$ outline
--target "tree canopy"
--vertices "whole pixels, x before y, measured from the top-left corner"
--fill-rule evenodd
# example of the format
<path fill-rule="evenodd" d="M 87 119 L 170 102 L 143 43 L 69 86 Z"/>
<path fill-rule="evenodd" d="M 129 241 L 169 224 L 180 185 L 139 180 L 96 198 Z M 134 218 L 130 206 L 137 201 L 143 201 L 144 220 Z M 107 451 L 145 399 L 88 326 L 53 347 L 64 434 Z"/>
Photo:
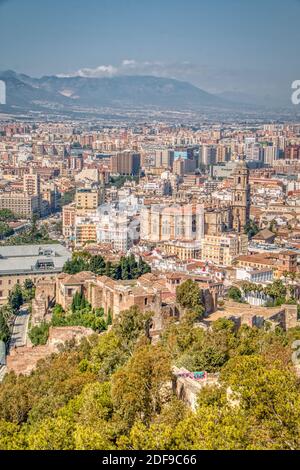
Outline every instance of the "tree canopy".
<path fill-rule="evenodd" d="M 193 450 L 198 449 L 251 450 L 255 449 L 282 450 L 300 449 L 300 385 L 292 363 L 293 342 L 300 339 L 300 328 L 295 328 L 285 332 L 279 328 L 274 330 L 251 328 L 245 325 L 237 329 L 232 321 L 222 318 L 213 323 L 211 328 L 204 330 L 192 324 L 189 316 L 169 323 L 159 341 L 153 344 L 149 337 L 149 323 L 152 314 L 144 314 L 135 307 L 121 314 L 109 331 L 83 339 L 79 345 L 69 344 L 59 353 L 39 362 L 36 369 L 28 376 L 8 374 L 0 385 L 0 449 L 80 450 L 84 449 L 127 450 Z M 198 406 L 194 412 L 175 395 L 171 385 L 171 365 L 183 366 L 192 371 L 203 370 L 219 374 L 218 385 L 202 388 L 198 395 Z M 57 314 L 63 313 L 57 306 Z"/>
<path fill-rule="evenodd" d="M 119 263 L 112 263 L 109 261 L 105 261 L 101 255 L 97 255 L 93 256 L 86 252 L 77 252 L 73 254 L 72 259 L 66 262 L 63 268 L 63 271 L 69 274 L 76 274 L 82 271 L 90 271 L 98 275 L 105 275 L 117 280 L 129 280 L 136 279 L 142 275 L 151 271 L 150 266 L 140 258 L 137 262 L 133 254 L 126 257 L 121 257 Z"/>
<path fill-rule="evenodd" d="M 201 296 L 201 290 L 198 285 L 195 281 L 189 279 L 177 287 L 176 292 L 176 299 L 182 308 L 186 309 L 188 313 L 194 314 L 196 318 L 201 318 L 204 313 L 204 309 Z"/>

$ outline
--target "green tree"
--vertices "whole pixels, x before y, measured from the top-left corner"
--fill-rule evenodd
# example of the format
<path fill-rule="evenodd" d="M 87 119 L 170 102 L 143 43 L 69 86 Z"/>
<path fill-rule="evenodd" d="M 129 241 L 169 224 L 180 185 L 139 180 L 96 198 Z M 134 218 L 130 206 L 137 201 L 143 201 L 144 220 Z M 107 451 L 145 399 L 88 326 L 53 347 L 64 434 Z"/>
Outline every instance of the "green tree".
<path fill-rule="evenodd" d="M 9 304 L 15 313 L 19 310 L 20 307 L 23 303 L 23 294 L 21 286 L 18 284 L 16 284 L 9 294 L 9 298 L 8 300 Z"/>
<path fill-rule="evenodd" d="M 277 222 L 274 218 L 270 223 L 269 228 L 269 230 L 276 234 L 278 226 Z"/>
<path fill-rule="evenodd" d="M 67 273 L 68 274 L 76 274 L 83 271 L 87 271 L 89 267 L 89 266 L 85 260 L 77 257 L 67 261 L 66 262 L 63 267 L 63 272 Z"/>
<path fill-rule="evenodd" d="M 73 297 L 72 303 L 71 305 L 71 309 L 73 313 L 81 308 L 82 294 L 81 292 L 76 292 L 74 296 Z"/>
<path fill-rule="evenodd" d="M 30 279 L 25 279 L 23 286 L 22 293 L 24 301 L 29 301 L 33 299 L 35 295 L 35 287 L 33 281 Z"/>
<path fill-rule="evenodd" d="M 109 309 L 107 317 L 107 321 L 106 322 L 107 326 L 112 325 L 113 322 L 111 310 Z"/>
<path fill-rule="evenodd" d="M 11 423 L 0 419 L 0 450 L 23 450 L 27 448 L 26 435 L 17 424 Z"/>
<path fill-rule="evenodd" d="M 5 222 L 0 221 L 0 239 L 2 239 L 9 236 L 13 235 L 14 231 L 13 229 L 9 227 L 9 225 Z"/>
<path fill-rule="evenodd" d="M 190 312 L 196 315 L 199 319 L 204 315 L 204 309 L 201 297 L 201 291 L 197 283 L 191 280 L 187 280 L 177 287 L 176 292 L 176 299 L 180 306 Z"/>
<path fill-rule="evenodd" d="M 0 221 L 12 221 L 16 219 L 16 217 L 12 211 L 8 209 L 1 209 L 0 212 Z"/>
<path fill-rule="evenodd" d="M 125 311 L 121 312 L 119 317 L 114 326 L 115 333 L 119 336 L 123 343 L 129 350 L 133 349 L 138 339 L 142 337 L 149 338 L 149 333 L 151 321 L 152 313 L 150 312 L 141 312 L 136 305 Z"/>
<path fill-rule="evenodd" d="M 49 334 L 49 329 L 50 325 L 44 322 L 41 325 L 32 327 L 30 330 L 28 335 L 31 341 L 34 346 L 41 345 L 45 345 L 47 342 Z"/>
<path fill-rule="evenodd" d="M 282 281 L 280 280 L 275 280 L 272 284 L 267 286 L 264 290 L 266 294 L 272 297 L 274 301 L 278 301 L 284 304 L 287 293 L 287 290 Z"/>
<path fill-rule="evenodd" d="M 28 436 L 29 448 L 31 450 L 71 450 L 75 448 L 73 433 L 73 423 L 68 420 L 61 417 L 55 418 L 47 418 L 39 424 L 38 428 L 31 431 Z"/>
<path fill-rule="evenodd" d="M 259 228 L 258 226 L 253 219 L 250 219 L 246 224 L 244 228 L 244 232 L 247 236 L 248 234 L 249 239 L 253 237 L 259 232 Z"/>
<path fill-rule="evenodd" d="M 164 401 L 168 399 L 165 387 L 166 382 L 170 380 L 171 376 L 169 356 L 160 347 L 147 345 L 136 350 L 134 354 L 125 367 L 117 371 L 112 378 L 112 396 L 114 407 L 124 422 L 126 427 L 131 427 L 135 420 L 139 419 L 144 423 L 149 423 L 152 417 L 156 414 L 160 412 Z"/>
<path fill-rule="evenodd" d="M 229 288 L 228 293 L 228 298 L 237 302 L 241 302 L 242 298 L 242 294 L 240 289 L 238 287 L 234 286 L 233 286 Z"/>
<path fill-rule="evenodd" d="M 98 275 L 103 275 L 105 272 L 105 262 L 104 258 L 100 255 L 95 255 L 97 256 L 93 256 L 90 262 L 89 268 L 90 270 L 91 271 Z"/>
<path fill-rule="evenodd" d="M 105 271 L 105 275 L 108 277 L 112 277 L 112 264 L 109 260 L 106 264 Z"/>
<path fill-rule="evenodd" d="M 257 445 L 261 445 L 265 448 L 278 449 L 295 449 L 300 447 L 300 402 L 299 387 L 295 374 L 290 370 L 285 368 L 277 361 L 273 361 L 272 364 L 268 363 L 260 356 L 245 356 L 235 358 L 229 361 L 222 374 L 222 380 L 232 389 L 232 398 L 238 401 L 240 409 L 245 410 L 252 422 L 256 423 L 255 441 Z"/>
<path fill-rule="evenodd" d="M 0 311 L 0 341 L 4 341 L 6 343 L 9 341 L 10 337 L 10 330 L 6 320 L 3 313 L 2 308 Z"/>

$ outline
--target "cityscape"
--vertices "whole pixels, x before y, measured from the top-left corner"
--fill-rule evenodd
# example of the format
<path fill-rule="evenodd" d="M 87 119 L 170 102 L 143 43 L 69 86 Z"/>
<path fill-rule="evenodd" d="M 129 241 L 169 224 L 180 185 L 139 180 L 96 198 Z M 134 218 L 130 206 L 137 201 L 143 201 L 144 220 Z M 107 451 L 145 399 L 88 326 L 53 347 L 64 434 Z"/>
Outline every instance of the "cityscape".
<path fill-rule="evenodd" d="M 231 68 L 230 40 L 236 42 L 236 57 L 249 52 L 248 63 L 239 62 L 240 74 L 228 72 L 226 84 L 217 81 L 218 71 L 208 64 L 205 73 L 191 44 L 197 47 L 197 32 L 177 33 L 176 44 L 178 59 L 165 62 L 160 58 L 170 38 L 161 34 L 158 26 L 170 16 L 175 26 L 184 8 L 211 18 L 211 8 L 206 1 L 174 1 L 172 13 L 169 0 L 144 7 L 134 0 L 125 7 L 119 0 L 85 2 L 101 15 L 99 38 L 93 31 L 95 17 L 88 20 L 76 54 L 70 52 L 66 31 L 52 40 L 63 49 L 50 54 L 50 27 L 45 22 L 44 43 L 38 44 L 40 25 L 36 25 L 13 59 L 16 37 L 0 59 L 0 450 L 104 451 L 102 464 L 138 466 L 137 451 L 155 451 L 160 459 L 149 463 L 196 464 L 202 450 L 300 450 L 300 95 L 299 64 L 291 52 L 283 55 L 272 88 L 251 64 L 264 62 L 266 49 L 270 55 L 268 74 L 273 72 L 278 36 L 261 43 L 261 52 L 255 48 L 264 25 L 257 20 L 258 32 L 228 32 L 224 26 L 215 35 L 217 45 L 224 34 L 224 50 Z M 49 7 L 28 2 L 27 11 L 19 0 L 0 2 L 0 39 L 17 14 L 38 18 L 49 13 Z M 86 64 L 79 55 L 86 51 L 86 61 L 113 23 L 121 29 L 106 38 L 105 46 L 111 53 L 110 65 Z M 230 0 L 226 11 L 221 0 L 212 0 L 220 10 L 216 13 L 215 26 L 232 13 L 254 15 L 257 6 Z M 140 54 L 156 45 L 156 32 L 163 44 L 157 60 L 119 59 L 124 44 Z M 54 15 L 71 13 L 65 25 L 69 34 L 83 9 L 82 2 L 63 0 Z M 282 32 L 288 32 L 288 21 L 279 15 L 288 7 L 274 0 L 269 23 L 282 21 Z M 212 63 L 221 63 L 222 53 L 208 42 L 199 47 L 199 58 L 207 48 Z M 145 29 L 143 40 L 139 23 L 133 31 L 118 18 L 124 14 L 124 22 L 140 20 Z M 190 60 L 182 63 L 180 41 L 191 48 Z M 281 52 L 299 34 L 298 29 L 282 41 Z M 300 2 L 289 0 L 291 10 L 300 13 Z M 159 23 L 149 31 L 145 15 Z M 270 0 L 261 1 L 262 11 L 269 11 Z M 243 54 L 238 47 L 238 33 L 244 42 Z"/>

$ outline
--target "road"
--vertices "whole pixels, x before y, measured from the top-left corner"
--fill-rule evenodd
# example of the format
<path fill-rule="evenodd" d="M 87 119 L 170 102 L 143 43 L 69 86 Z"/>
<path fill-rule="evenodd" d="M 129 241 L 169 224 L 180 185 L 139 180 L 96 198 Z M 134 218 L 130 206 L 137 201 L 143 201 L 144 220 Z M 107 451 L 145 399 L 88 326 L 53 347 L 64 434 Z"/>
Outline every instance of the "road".
<path fill-rule="evenodd" d="M 5 375 L 7 371 L 7 367 L 5 366 L 0 366 L 0 383 L 2 382 Z"/>
<path fill-rule="evenodd" d="M 29 319 L 29 314 L 28 310 L 24 307 L 22 309 L 22 306 L 19 313 L 16 317 L 14 324 L 10 342 L 9 347 L 10 348 L 25 346 L 27 341 L 27 335 Z"/>
<path fill-rule="evenodd" d="M 11 338 L 9 344 L 9 349 L 25 346 L 27 341 L 27 335 L 29 320 L 30 315 L 27 308 L 24 305 L 20 310 L 18 315 L 16 316 L 13 327 Z M 0 365 L 0 382 L 2 382 L 4 377 L 7 372 L 7 367 Z"/>

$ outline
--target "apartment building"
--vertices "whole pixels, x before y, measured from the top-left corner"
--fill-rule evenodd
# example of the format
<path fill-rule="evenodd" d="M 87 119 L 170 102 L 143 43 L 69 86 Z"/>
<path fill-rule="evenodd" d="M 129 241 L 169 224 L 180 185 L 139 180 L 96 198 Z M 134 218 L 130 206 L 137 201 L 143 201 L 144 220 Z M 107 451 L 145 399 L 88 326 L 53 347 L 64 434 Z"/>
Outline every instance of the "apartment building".
<path fill-rule="evenodd" d="M 155 153 L 155 167 L 167 169 L 171 169 L 174 161 L 174 151 L 172 150 L 167 149 L 164 149 L 160 150 L 156 150 Z"/>
<path fill-rule="evenodd" d="M 129 151 L 123 151 L 111 156 L 111 173 L 115 174 L 126 175 L 137 175 L 139 174 L 141 158 L 140 154 L 136 153 L 133 153 Z"/>
<path fill-rule="evenodd" d="M 30 195 L 22 193 L 15 192 L 4 192 L 0 194 L 0 209 L 9 209 L 15 214 L 23 218 L 30 219 L 34 215 L 40 215 L 40 196 L 36 195 Z"/>
<path fill-rule="evenodd" d="M 174 255 L 183 261 L 200 258 L 201 248 L 201 242 L 197 241 L 188 242 L 175 240 L 175 241 L 166 242 L 160 247 L 164 252 L 169 255 Z"/>
<path fill-rule="evenodd" d="M 40 195 L 41 188 L 40 185 L 40 176 L 37 174 L 30 173 L 28 174 L 24 174 L 23 179 L 23 189 L 26 194 L 31 195 Z"/>
<path fill-rule="evenodd" d="M 76 207 L 74 203 L 73 203 L 63 207 L 62 212 L 62 230 L 64 237 L 68 238 L 69 239 L 73 237 L 74 236 L 75 228 L 76 211 Z"/>
<path fill-rule="evenodd" d="M 75 241 L 76 245 L 83 246 L 87 243 L 90 242 L 96 242 L 97 240 L 97 226 L 95 221 L 90 218 L 86 217 L 77 217 L 76 219 L 75 230 Z"/>
<path fill-rule="evenodd" d="M 101 203 L 101 193 L 98 188 L 85 188 L 77 190 L 75 197 L 76 211 L 77 215 L 84 215 L 93 212 L 95 212 L 98 207 Z"/>
<path fill-rule="evenodd" d="M 242 254 L 247 254 L 248 246 L 248 238 L 246 235 L 242 235 L 231 233 L 225 234 L 216 236 L 210 235 L 206 235 L 202 241 L 202 252 L 201 257 L 203 261 L 209 261 L 221 266 L 230 266 L 236 257 Z"/>

